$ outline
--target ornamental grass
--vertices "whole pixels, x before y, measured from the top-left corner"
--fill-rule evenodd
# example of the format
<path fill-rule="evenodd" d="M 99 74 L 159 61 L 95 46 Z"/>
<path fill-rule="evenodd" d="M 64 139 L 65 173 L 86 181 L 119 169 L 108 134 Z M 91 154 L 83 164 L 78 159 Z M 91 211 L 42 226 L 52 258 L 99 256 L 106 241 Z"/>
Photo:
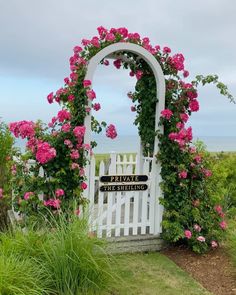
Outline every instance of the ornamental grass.
<path fill-rule="evenodd" d="M 101 290 L 106 290 L 114 278 L 114 273 L 110 267 L 111 257 L 105 254 L 105 245 L 102 241 L 88 235 L 88 229 L 86 220 L 77 218 L 72 218 L 69 223 L 63 215 L 57 221 L 53 218 L 38 229 L 33 228 L 33 227 L 24 231 L 20 228 L 0 234 L 0 295 L 20 294 L 24 295 L 51 294 L 63 295 L 90 294 L 100 294 Z"/>

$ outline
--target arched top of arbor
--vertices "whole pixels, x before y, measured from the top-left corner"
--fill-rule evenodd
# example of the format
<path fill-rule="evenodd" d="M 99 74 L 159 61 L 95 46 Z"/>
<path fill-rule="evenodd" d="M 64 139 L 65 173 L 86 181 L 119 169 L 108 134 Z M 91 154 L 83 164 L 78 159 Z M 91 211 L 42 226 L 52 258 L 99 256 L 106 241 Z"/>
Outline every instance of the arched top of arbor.
<path fill-rule="evenodd" d="M 131 43 L 120 42 L 118 43 L 112 44 L 104 48 L 91 58 L 88 64 L 87 71 L 85 78 L 87 80 L 93 81 L 93 77 L 97 67 L 100 62 L 105 58 L 113 55 L 114 54 L 125 52 L 130 52 L 136 54 L 146 62 L 150 67 L 153 72 L 156 82 L 156 86 L 157 92 L 156 90 L 157 102 L 156 109 L 155 130 L 159 129 L 163 133 L 162 127 L 158 125 L 159 119 L 162 111 L 165 107 L 165 80 L 163 72 L 161 67 L 159 63 L 153 55 L 147 50 L 139 45 Z M 85 142 L 90 144 L 91 124 L 91 114 L 88 114 L 85 119 L 86 132 L 85 137 Z M 154 154 L 158 152 L 158 141 L 156 138 L 154 149 Z"/>

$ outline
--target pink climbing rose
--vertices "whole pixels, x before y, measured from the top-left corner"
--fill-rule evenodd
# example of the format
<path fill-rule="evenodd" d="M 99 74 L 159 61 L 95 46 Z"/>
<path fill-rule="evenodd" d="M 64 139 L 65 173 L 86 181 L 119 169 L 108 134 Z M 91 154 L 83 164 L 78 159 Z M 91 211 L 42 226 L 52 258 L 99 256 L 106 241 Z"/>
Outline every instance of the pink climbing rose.
<path fill-rule="evenodd" d="M 200 236 L 196 238 L 198 239 L 197 240 L 201 242 L 205 242 L 205 237 L 201 236 Z"/>
<path fill-rule="evenodd" d="M 91 81 L 89 80 L 84 80 L 83 82 L 83 86 L 86 88 L 90 86 L 91 86 Z"/>
<path fill-rule="evenodd" d="M 171 49 L 168 47 L 164 47 L 163 49 L 163 53 L 167 53 L 165 54 L 171 53 Z"/>
<path fill-rule="evenodd" d="M 57 115 L 59 122 L 61 122 L 61 123 L 65 121 L 65 120 L 69 120 L 71 119 L 71 115 L 69 111 L 65 110 L 60 110 L 62 111 L 59 111 Z"/>
<path fill-rule="evenodd" d="M 93 105 L 93 109 L 96 111 L 98 111 L 102 108 L 101 107 L 100 103 L 96 103 Z"/>
<path fill-rule="evenodd" d="M 212 242 L 211 240 L 211 247 L 214 249 L 218 247 L 218 243 L 217 242 L 213 240 Z"/>
<path fill-rule="evenodd" d="M 60 197 L 64 195 L 65 193 L 63 189 L 56 189 L 55 193 L 56 197 Z"/>
<path fill-rule="evenodd" d="M 114 66 L 118 69 L 120 69 L 121 65 L 121 59 L 118 59 L 113 62 Z"/>
<path fill-rule="evenodd" d="M 106 136 L 112 139 L 116 138 L 117 136 L 117 134 L 115 126 L 112 124 L 111 124 L 107 127 L 106 132 Z"/>
<path fill-rule="evenodd" d="M 14 122 L 9 124 L 9 128 L 10 130 L 14 135 L 17 138 L 21 137 L 22 139 L 27 138 L 32 138 L 35 134 L 35 127 L 36 127 L 35 123 L 31 121 L 27 121 L 23 120 L 24 121 Z"/>
<path fill-rule="evenodd" d="M 3 188 L 0 188 L 0 199 L 3 198 Z"/>
<path fill-rule="evenodd" d="M 227 228 L 227 224 L 226 221 L 221 221 L 220 224 L 221 229 L 225 230 Z"/>
<path fill-rule="evenodd" d="M 88 99 L 92 100 L 96 98 L 96 93 L 92 90 L 88 90 L 87 89 L 86 94 L 88 98 Z"/>
<path fill-rule="evenodd" d="M 107 41 L 113 42 L 115 39 L 115 35 L 112 33 L 108 33 L 105 38 L 106 42 Z"/>
<path fill-rule="evenodd" d="M 201 230 L 201 227 L 197 224 L 194 224 L 194 230 L 198 232 L 202 231 Z"/>
<path fill-rule="evenodd" d="M 54 95 L 52 91 L 50 94 L 49 93 L 47 97 L 48 103 L 51 103 L 49 104 L 53 103 Z"/>
<path fill-rule="evenodd" d="M 220 214 L 223 212 L 222 209 L 223 208 L 219 205 L 216 205 L 214 208 L 217 213 Z"/>
<path fill-rule="evenodd" d="M 24 199 L 27 200 L 29 200 L 30 196 L 33 196 L 35 194 L 32 192 L 26 192 L 24 195 Z"/>
<path fill-rule="evenodd" d="M 57 199 L 50 199 L 45 201 L 44 200 L 44 205 L 48 207 L 52 207 L 56 209 L 60 209 L 61 200 Z"/>
<path fill-rule="evenodd" d="M 73 131 L 74 135 L 78 138 L 83 138 L 85 134 L 85 130 L 86 130 L 85 126 L 76 126 Z"/>
<path fill-rule="evenodd" d="M 199 104 L 197 100 L 195 99 L 191 101 L 190 100 L 189 107 L 192 112 L 197 112 L 199 109 Z"/>
<path fill-rule="evenodd" d="M 188 120 L 189 116 L 185 113 L 181 113 L 180 116 L 181 120 L 186 123 Z"/>
<path fill-rule="evenodd" d="M 192 236 L 192 232 L 189 230 L 185 230 L 184 234 L 187 239 L 190 239 Z"/>
<path fill-rule="evenodd" d="M 139 80 L 142 78 L 143 74 L 144 73 L 140 70 L 138 70 L 135 74 L 135 75 L 138 81 Z"/>
<path fill-rule="evenodd" d="M 42 164 L 45 164 L 51 160 L 56 157 L 56 152 L 55 148 L 54 148 L 47 142 L 42 142 L 37 145 L 36 159 L 37 161 Z"/>
<path fill-rule="evenodd" d="M 168 121 L 170 119 L 173 114 L 173 112 L 172 111 L 168 109 L 163 109 L 165 110 L 161 111 L 161 117 L 166 118 Z"/>
<path fill-rule="evenodd" d="M 184 171 L 179 172 L 178 176 L 180 177 L 178 178 L 185 179 L 187 178 L 187 171 L 183 170 Z"/>
<path fill-rule="evenodd" d="M 66 133 L 70 131 L 71 127 L 70 123 L 67 123 L 63 125 L 61 129 L 62 131 Z"/>
<path fill-rule="evenodd" d="M 184 78 L 187 78 L 189 76 L 189 72 L 186 70 L 184 70 L 183 74 Z"/>
<path fill-rule="evenodd" d="M 82 182 L 81 185 L 81 189 L 85 190 L 87 188 L 87 184 L 84 182 Z"/>

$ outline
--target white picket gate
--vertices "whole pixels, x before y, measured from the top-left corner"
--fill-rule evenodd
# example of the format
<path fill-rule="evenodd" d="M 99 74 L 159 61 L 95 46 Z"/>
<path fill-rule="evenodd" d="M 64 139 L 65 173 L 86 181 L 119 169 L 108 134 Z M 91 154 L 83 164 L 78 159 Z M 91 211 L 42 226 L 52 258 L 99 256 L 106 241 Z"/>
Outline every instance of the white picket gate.
<path fill-rule="evenodd" d="M 100 162 L 98 176 L 95 172 L 95 156 L 91 157 L 89 187 L 90 187 L 89 198 L 89 223 L 92 231 L 96 233 L 98 237 L 113 237 L 150 234 L 154 234 L 154 224 L 155 220 L 153 211 L 155 206 L 151 207 L 155 202 L 156 196 L 151 194 L 151 166 L 152 158 L 143 158 L 142 163 L 138 163 L 138 155 L 134 159 L 133 155 L 121 155 L 114 153 L 110 153 L 110 160 L 107 167 L 103 161 Z M 103 192 L 99 190 L 100 186 L 104 184 L 100 180 L 100 176 L 111 175 L 131 175 L 134 174 L 148 175 L 148 181 L 144 183 L 148 185 L 148 189 L 144 191 L 110 191 Z"/>

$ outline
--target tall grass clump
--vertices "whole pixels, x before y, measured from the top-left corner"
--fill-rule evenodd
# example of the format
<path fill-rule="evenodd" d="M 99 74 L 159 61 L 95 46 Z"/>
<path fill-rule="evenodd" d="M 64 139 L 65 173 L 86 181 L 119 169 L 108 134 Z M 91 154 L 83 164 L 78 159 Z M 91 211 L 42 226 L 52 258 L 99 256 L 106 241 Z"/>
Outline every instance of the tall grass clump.
<path fill-rule="evenodd" d="M 57 222 L 53 219 L 50 225 L 54 229 L 47 234 L 47 240 L 44 244 L 43 249 L 43 253 L 44 261 L 49 272 L 52 276 L 55 287 L 59 294 L 66 294 L 71 295 L 92 293 L 93 294 L 107 288 L 110 279 L 112 279 L 110 263 L 110 259 L 104 251 L 104 242 L 92 236 L 88 236 L 88 228 L 86 220 L 83 219 L 73 218 L 73 221 L 68 223 L 65 217 L 61 216 Z"/>
<path fill-rule="evenodd" d="M 32 259 L 28 258 L 22 258 L 18 255 L 11 254 L 7 256 L 0 254 L 0 295 L 36 295 L 49 294 L 48 284 L 48 279 L 45 273 L 43 268 L 39 265 Z"/>
<path fill-rule="evenodd" d="M 69 223 L 67 218 L 62 215 L 56 220 L 54 217 L 49 220 L 39 229 L 31 228 L 23 232 L 20 228 L 0 235 L 0 247 L 1 259 L 8 265 L 14 265 L 12 261 L 16 264 L 15 271 L 22 269 L 19 278 L 19 291 L 13 289 L 12 293 L 3 293 L 3 284 L 8 288 L 12 288 L 11 284 L 15 279 L 16 273 L 8 271 L 9 279 L 2 279 L 1 274 L 5 272 L 4 262 L 0 263 L 0 295 L 11 294 L 23 295 L 38 294 L 77 295 L 82 294 L 101 294 L 102 291 L 108 290 L 114 278 L 114 271 L 110 268 L 112 258 L 105 253 L 105 243 L 95 237 L 88 235 L 88 228 L 86 220 L 72 217 Z M 26 284 L 23 279 L 24 275 L 24 269 L 20 267 L 29 264 L 29 267 L 25 266 L 26 275 L 30 281 L 30 275 L 35 285 L 28 283 L 27 286 L 35 289 L 35 293 L 31 293 L 23 288 Z M 37 273 L 33 268 L 39 271 L 43 269 L 43 274 Z M 33 278 L 35 273 L 37 280 Z M 37 291 L 37 288 L 41 288 L 41 291 Z M 22 283 L 22 291 L 20 288 Z"/>

